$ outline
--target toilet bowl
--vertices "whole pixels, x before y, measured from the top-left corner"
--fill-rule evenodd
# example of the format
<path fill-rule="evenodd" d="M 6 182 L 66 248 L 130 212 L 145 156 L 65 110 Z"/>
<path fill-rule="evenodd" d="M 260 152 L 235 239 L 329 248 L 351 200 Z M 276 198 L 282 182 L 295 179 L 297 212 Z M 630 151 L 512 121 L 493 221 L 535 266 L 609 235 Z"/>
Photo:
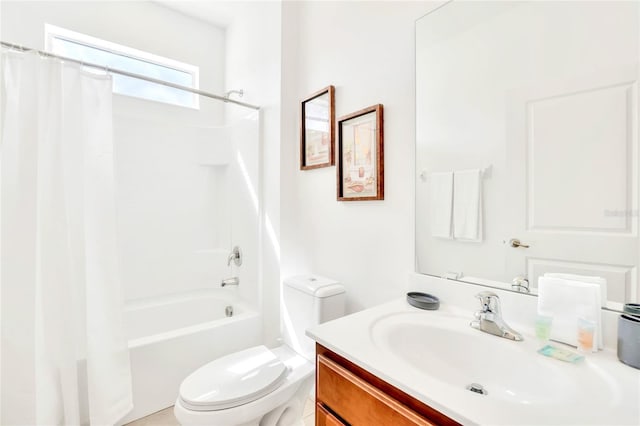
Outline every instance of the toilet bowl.
<path fill-rule="evenodd" d="M 270 350 L 263 346 L 255 346 L 217 359 L 197 369 L 182 382 L 174 408 L 174 414 L 181 425 L 234 426 L 303 426 L 302 413 L 314 382 L 314 342 L 304 335 L 306 328 L 344 315 L 345 295 L 344 287 L 336 281 L 317 276 L 298 276 L 285 280 L 283 296 L 284 338 L 285 344 Z"/>
<path fill-rule="evenodd" d="M 180 388 L 180 394 L 174 406 L 174 414 L 181 425 L 234 426 L 259 426 L 292 425 L 301 424 L 303 410 L 314 380 L 314 365 L 309 361 L 286 346 L 286 344 L 270 350 L 263 346 L 253 347 L 216 360 L 195 371 L 184 380 Z"/>

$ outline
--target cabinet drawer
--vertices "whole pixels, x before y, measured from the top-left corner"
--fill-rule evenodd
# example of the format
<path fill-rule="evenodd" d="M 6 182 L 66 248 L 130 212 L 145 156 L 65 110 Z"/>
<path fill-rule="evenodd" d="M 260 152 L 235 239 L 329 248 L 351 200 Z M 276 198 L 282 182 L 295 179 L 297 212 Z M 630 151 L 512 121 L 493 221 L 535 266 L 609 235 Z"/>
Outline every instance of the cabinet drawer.
<path fill-rule="evenodd" d="M 321 404 L 317 404 L 316 409 L 316 421 L 315 426 L 346 426 L 340 420 L 335 417 L 325 409 Z"/>
<path fill-rule="evenodd" d="M 436 426 L 417 413 L 323 355 L 317 355 L 317 377 L 318 381 L 317 396 L 318 402 L 324 404 L 329 407 L 345 421 L 354 426 L 392 425 L 397 426 L 424 425 Z"/>

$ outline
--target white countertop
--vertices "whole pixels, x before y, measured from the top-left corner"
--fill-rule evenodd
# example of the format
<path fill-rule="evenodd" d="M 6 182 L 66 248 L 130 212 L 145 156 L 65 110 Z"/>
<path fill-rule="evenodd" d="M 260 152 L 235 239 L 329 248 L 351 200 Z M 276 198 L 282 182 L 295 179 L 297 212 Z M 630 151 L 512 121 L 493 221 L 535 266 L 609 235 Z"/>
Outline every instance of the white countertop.
<path fill-rule="evenodd" d="M 563 425 L 567 424 L 640 425 L 640 371 L 618 362 L 615 352 L 608 350 L 586 355 L 586 360 L 573 364 L 545 357 L 535 353 L 541 344 L 531 335 L 533 328 L 506 321 L 525 336 L 525 342 L 514 342 L 466 327 L 483 339 L 494 339 L 486 342 L 498 351 L 504 345 L 519 345 L 508 349 L 516 348 L 524 355 L 503 366 L 516 374 L 531 377 L 532 386 L 557 391 L 552 379 L 547 383 L 539 383 L 535 368 L 543 368 L 570 379 L 572 385 L 566 403 L 561 398 L 543 404 L 527 401 L 521 403 L 507 402 L 496 397 L 474 394 L 458 384 L 454 385 L 429 375 L 429 366 L 417 368 L 375 343 L 372 333 L 372 327 L 383 318 L 394 315 L 411 314 L 407 317 L 419 321 L 445 321 L 449 318 L 458 318 L 457 324 L 467 324 L 472 318 L 473 312 L 442 303 L 439 311 L 425 311 L 412 307 L 403 298 L 308 329 L 307 335 L 322 345 L 351 361 L 412 396 L 463 424 L 504 425 Z M 607 386 L 596 386 L 592 383 L 605 383 Z M 587 375 L 599 376 L 589 381 Z M 460 351 L 473 350 L 461 347 Z M 530 353 L 539 358 L 531 358 Z M 470 376 L 469 383 L 475 381 Z"/>

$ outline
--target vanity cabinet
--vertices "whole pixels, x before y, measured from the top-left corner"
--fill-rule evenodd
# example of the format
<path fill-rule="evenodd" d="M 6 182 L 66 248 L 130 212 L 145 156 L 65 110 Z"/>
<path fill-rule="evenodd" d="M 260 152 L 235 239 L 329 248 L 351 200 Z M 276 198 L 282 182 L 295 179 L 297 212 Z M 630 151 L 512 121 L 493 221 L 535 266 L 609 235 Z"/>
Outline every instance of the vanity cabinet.
<path fill-rule="evenodd" d="M 434 409 L 385 382 L 372 374 L 319 344 L 316 345 L 316 426 L 325 426 L 348 425 L 379 426 L 442 425 L 458 425 L 458 423 Z"/>

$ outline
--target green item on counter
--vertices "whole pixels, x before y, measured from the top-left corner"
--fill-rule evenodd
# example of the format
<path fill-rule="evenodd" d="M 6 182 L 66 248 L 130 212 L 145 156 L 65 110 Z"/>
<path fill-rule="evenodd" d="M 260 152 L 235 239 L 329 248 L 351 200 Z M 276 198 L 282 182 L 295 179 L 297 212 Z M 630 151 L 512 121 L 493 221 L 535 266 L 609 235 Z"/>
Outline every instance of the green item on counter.
<path fill-rule="evenodd" d="M 579 361 L 584 359 L 584 356 L 580 355 L 569 350 L 563 348 L 559 348 L 551 345 L 547 345 L 537 351 L 539 354 L 571 363 L 575 363 Z"/>

